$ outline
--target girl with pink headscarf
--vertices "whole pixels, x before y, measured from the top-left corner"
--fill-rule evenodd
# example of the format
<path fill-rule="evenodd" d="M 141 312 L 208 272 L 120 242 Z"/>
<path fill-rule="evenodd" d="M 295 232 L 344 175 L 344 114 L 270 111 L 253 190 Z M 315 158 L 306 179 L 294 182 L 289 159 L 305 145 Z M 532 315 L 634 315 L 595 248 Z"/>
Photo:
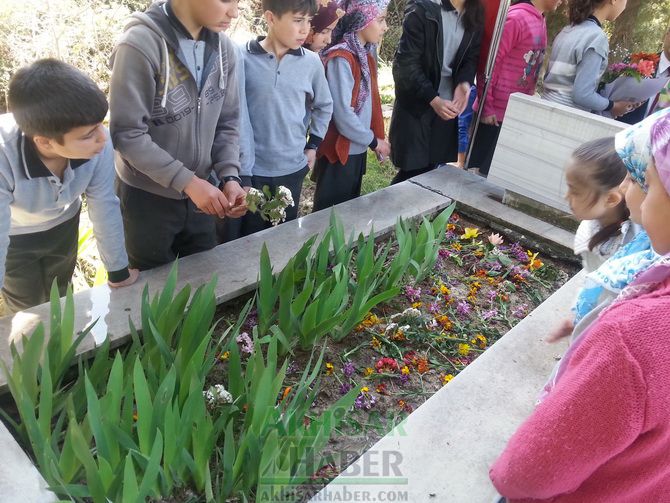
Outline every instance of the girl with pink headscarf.
<path fill-rule="evenodd" d="M 562 370 L 549 393 L 512 437 L 490 471 L 491 479 L 498 490 L 508 501 L 565 503 L 570 502 L 667 501 L 670 479 L 668 448 L 670 444 L 670 298 L 670 137 L 670 113 L 661 112 L 618 134 L 616 140 L 617 152 L 624 158 L 629 174 L 622 187 L 633 219 L 638 219 L 647 233 L 654 251 L 661 256 L 650 268 L 638 274 L 635 278 L 587 329 L 577 345 L 573 345 L 561 364 Z"/>

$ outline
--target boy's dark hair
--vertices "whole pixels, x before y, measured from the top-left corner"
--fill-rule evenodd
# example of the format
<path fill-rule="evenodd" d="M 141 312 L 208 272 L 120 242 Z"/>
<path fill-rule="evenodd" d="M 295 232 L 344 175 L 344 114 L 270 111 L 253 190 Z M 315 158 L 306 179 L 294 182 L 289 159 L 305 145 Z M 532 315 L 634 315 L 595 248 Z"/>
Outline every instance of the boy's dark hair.
<path fill-rule="evenodd" d="M 92 125 L 102 122 L 108 110 L 108 104 L 104 94 L 91 78 L 73 66 L 55 59 L 42 59 L 16 71 L 9 84 L 8 97 L 9 109 L 20 129 L 29 137 L 40 136 L 54 139 L 61 143 L 64 134 L 77 127 Z"/>
<path fill-rule="evenodd" d="M 311 16 L 315 15 L 318 9 L 316 0 L 262 0 L 262 7 L 263 11 L 269 11 L 280 17 L 286 13 L 290 12 L 304 14 Z"/>
<path fill-rule="evenodd" d="M 574 161 L 579 167 L 579 174 L 585 186 L 589 187 L 594 192 L 591 201 L 591 205 L 595 204 L 600 196 L 606 192 L 619 186 L 627 176 L 627 169 L 621 158 L 616 151 L 614 137 L 606 137 L 584 143 L 573 152 L 572 157 Z M 620 233 L 621 225 L 629 216 L 629 211 L 623 198 L 617 208 L 618 214 L 618 221 L 602 228 L 592 237 L 589 243 L 590 250 Z"/>
<path fill-rule="evenodd" d="M 592 15 L 596 8 L 605 2 L 605 0 L 568 0 L 568 4 L 569 20 L 572 25 L 577 25 L 587 20 Z"/>

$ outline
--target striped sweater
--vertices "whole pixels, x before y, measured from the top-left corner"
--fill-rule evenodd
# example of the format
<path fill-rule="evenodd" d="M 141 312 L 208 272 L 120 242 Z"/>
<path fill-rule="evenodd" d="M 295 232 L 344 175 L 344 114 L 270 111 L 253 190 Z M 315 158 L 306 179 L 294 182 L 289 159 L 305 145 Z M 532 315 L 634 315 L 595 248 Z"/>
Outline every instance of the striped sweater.
<path fill-rule="evenodd" d="M 609 101 L 596 93 L 598 84 L 607 66 L 609 50 L 609 44 L 607 36 L 597 22 L 591 18 L 579 24 L 567 26 L 559 33 L 553 43 L 551 58 L 544 80 L 544 89 L 542 97 L 553 102 L 588 111 L 601 111 L 607 108 Z M 588 83 L 587 89 L 576 85 L 577 80 L 580 84 Z M 594 67 L 593 61 L 597 62 Z"/>

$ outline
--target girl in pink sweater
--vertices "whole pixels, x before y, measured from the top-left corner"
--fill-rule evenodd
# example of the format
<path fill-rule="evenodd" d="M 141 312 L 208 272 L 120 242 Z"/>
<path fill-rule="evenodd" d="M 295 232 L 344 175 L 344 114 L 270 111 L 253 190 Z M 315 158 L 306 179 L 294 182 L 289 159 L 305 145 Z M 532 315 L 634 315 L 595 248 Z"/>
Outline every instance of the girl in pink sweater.
<path fill-rule="evenodd" d="M 483 109 L 469 165 L 476 168 L 484 175 L 488 173 L 509 98 L 512 93 L 519 92 L 530 95 L 534 94 L 539 73 L 543 63 L 547 40 L 547 34 L 544 13 L 553 11 L 560 5 L 562 0 L 517 0 L 509 10 L 505 23 L 488 92 L 483 105 Z M 473 109 L 478 110 L 481 104 L 478 97 Z"/>
<path fill-rule="evenodd" d="M 663 256 L 649 269 L 641 273 L 586 331 L 581 339 L 564 358 L 562 370 L 549 394 L 511 438 L 505 450 L 491 468 L 490 476 L 499 492 L 512 502 L 532 502 L 549 501 L 553 503 L 668 502 L 670 497 L 670 315 L 670 211 L 670 114 L 661 112 L 617 135 L 617 152 L 626 159 L 629 175 L 622 185 L 632 217 L 644 226 L 655 251 Z"/>

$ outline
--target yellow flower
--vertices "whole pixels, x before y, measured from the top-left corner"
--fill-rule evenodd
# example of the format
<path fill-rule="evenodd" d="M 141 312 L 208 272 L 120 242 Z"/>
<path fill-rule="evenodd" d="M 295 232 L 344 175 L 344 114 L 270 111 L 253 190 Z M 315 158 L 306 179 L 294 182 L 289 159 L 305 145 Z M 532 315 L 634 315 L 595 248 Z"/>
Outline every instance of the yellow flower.
<path fill-rule="evenodd" d="M 361 392 L 364 393 L 365 393 L 369 392 L 369 388 L 366 386 L 365 386 L 361 388 Z"/>
<path fill-rule="evenodd" d="M 381 342 L 377 338 L 373 336 L 372 338 L 371 345 L 374 349 L 380 349 L 381 347 Z"/>
<path fill-rule="evenodd" d="M 462 247 L 463 246 L 459 245 L 461 244 L 456 242 L 452 244 L 452 248 L 457 251 L 461 251 Z"/>
<path fill-rule="evenodd" d="M 416 302 L 411 305 L 412 308 L 417 309 L 423 306 L 423 303 L 421 302 Z"/>
<path fill-rule="evenodd" d="M 446 228 L 447 228 L 448 231 L 454 231 L 456 228 L 455 224 L 451 223 L 448 223 Z"/>
<path fill-rule="evenodd" d="M 467 240 L 468 239 L 473 239 L 478 237 L 480 232 L 478 228 L 473 228 L 465 227 L 464 229 L 464 233 L 461 237 L 461 239 Z"/>
<path fill-rule="evenodd" d="M 443 295 L 448 295 L 450 294 L 450 290 L 443 284 L 441 284 L 439 288 L 440 288 L 440 293 Z"/>
<path fill-rule="evenodd" d="M 364 375 L 365 377 L 369 377 L 370 375 L 374 374 L 374 369 L 369 367 L 366 367 L 364 371 Z"/>
<path fill-rule="evenodd" d="M 370 328 L 380 323 L 381 320 L 373 313 L 368 313 L 364 319 L 356 328 L 357 331 L 361 331 L 367 328 Z"/>
<path fill-rule="evenodd" d="M 408 375 L 410 374 L 410 370 L 408 366 L 406 364 L 403 368 L 402 366 L 401 373 L 404 375 Z"/>
<path fill-rule="evenodd" d="M 328 362 L 325 364 L 326 370 L 326 375 L 332 375 L 334 370 L 334 366 L 332 363 Z"/>
<path fill-rule="evenodd" d="M 460 343 L 458 346 L 458 353 L 463 356 L 467 356 L 470 352 L 471 348 L 469 344 L 464 343 Z"/>
<path fill-rule="evenodd" d="M 472 344 L 477 346 L 481 349 L 485 349 L 487 346 L 487 339 L 481 334 L 477 334 L 471 341 Z"/>
<path fill-rule="evenodd" d="M 542 261 L 537 258 L 539 253 L 531 253 L 533 252 L 529 250 L 527 251 L 528 259 L 528 269 L 531 271 L 541 268 L 544 265 Z"/>
<path fill-rule="evenodd" d="M 221 361 L 225 361 L 229 359 L 230 353 L 230 351 L 225 351 L 224 353 L 220 354 L 219 358 Z"/>
<path fill-rule="evenodd" d="M 454 377 L 454 375 L 452 374 L 447 374 L 442 377 L 443 386 L 444 385 L 445 385 L 451 381 Z"/>

